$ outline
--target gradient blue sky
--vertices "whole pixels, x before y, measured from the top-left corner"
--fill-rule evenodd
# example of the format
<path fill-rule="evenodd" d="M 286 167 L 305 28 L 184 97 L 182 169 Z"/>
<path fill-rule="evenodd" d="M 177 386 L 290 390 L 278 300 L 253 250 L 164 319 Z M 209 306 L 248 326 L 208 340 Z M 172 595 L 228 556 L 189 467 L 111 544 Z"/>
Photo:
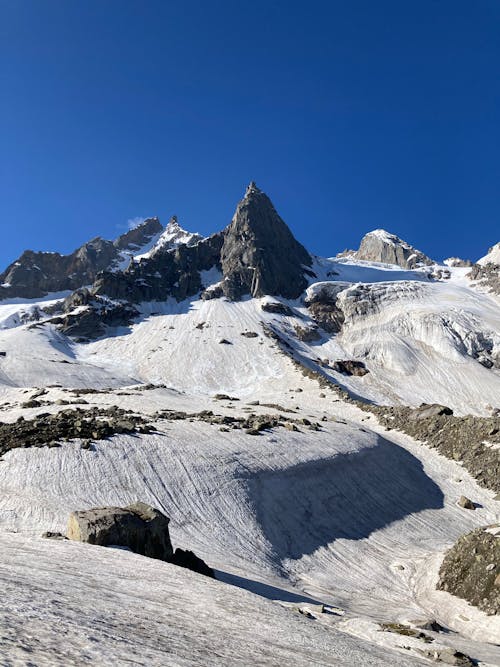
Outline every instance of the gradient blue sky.
<path fill-rule="evenodd" d="M 0 160 L 1 269 L 27 247 L 68 252 L 95 235 L 115 238 L 135 216 L 159 215 L 164 224 L 174 212 L 185 227 L 207 235 L 225 227 L 251 178 L 267 192 L 296 236 L 313 252 L 327 256 L 357 244 L 364 233 L 379 226 L 395 232 L 439 260 L 451 254 L 477 258 L 500 239 L 500 8 L 499 0 L 384 0 L 276 1 L 62 0 L 0 0 L 1 155 Z"/>

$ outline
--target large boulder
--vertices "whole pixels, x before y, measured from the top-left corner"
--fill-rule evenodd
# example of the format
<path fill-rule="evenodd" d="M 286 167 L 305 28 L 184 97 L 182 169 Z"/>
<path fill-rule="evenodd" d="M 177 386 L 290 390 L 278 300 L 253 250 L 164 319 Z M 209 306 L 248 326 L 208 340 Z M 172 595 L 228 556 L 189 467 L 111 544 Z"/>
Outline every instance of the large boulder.
<path fill-rule="evenodd" d="M 138 502 L 123 508 L 117 507 L 97 508 L 74 512 L 70 514 L 67 530 L 67 537 L 72 540 L 103 546 L 109 546 L 113 545 L 127 547 L 139 554 L 163 560 L 170 560 L 174 554 L 169 534 L 169 518 L 156 509 L 142 502 Z"/>

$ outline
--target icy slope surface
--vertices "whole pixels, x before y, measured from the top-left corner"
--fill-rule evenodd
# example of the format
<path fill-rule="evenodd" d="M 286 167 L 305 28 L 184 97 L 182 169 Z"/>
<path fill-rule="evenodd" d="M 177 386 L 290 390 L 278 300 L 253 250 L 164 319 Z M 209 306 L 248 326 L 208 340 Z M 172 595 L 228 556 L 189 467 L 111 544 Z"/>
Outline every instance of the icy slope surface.
<path fill-rule="evenodd" d="M 162 509 L 172 518 L 171 532 L 174 545 L 192 548 L 219 571 L 220 578 L 286 601 L 292 591 L 345 608 L 350 618 L 405 622 L 412 619 L 431 617 L 460 632 L 475 656 L 486 650 L 475 641 L 496 641 L 500 619 L 491 619 L 444 593 L 436 595 L 427 571 L 437 572 L 434 563 L 462 532 L 499 520 L 498 504 L 456 464 L 398 434 L 380 435 L 374 419 L 329 395 L 321 400 L 314 382 L 301 379 L 302 393 L 283 398 L 284 406 L 316 420 L 327 415 L 321 431 L 279 429 L 257 438 L 240 431 L 220 432 L 219 426 L 187 421 L 157 423 L 158 433 L 141 437 L 117 436 L 109 441 L 96 443 L 94 451 L 81 450 L 78 443 L 67 443 L 58 448 L 19 449 L 8 452 L 0 466 L 0 532 L 17 531 L 35 536 L 46 530 L 63 530 L 70 510 L 99 505 L 126 504 L 139 498 Z M 127 396 L 103 393 L 92 398 L 101 405 L 117 404 L 150 413 L 161 407 L 197 411 L 208 402 L 166 390 L 142 392 L 130 390 Z M 463 493 L 481 505 L 474 513 L 457 507 L 456 500 Z M 245 414 L 244 405 L 229 407 L 215 401 L 208 407 L 226 414 Z M 19 412 L 11 410 L 8 416 L 14 420 Z M 263 413 L 271 408 L 252 406 Z M 59 390 L 50 390 L 54 398 Z"/>
<path fill-rule="evenodd" d="M 500 303 L 497 297 L 476 291 L 465 277 L 468 269 L 452 268 L 450 280 L 430 280 L 426 271 L 404 271 L 374 263 L 325 260 L 317 260 L 314 269 L 321 281 L 310 286 L 301 300 L 284 302 L 292 310 L 287 314 L 263 312 L 262 305 L 272 297 L 234 302 L 219 299 L 143 304 L 141 317 L 131 327 L 108 331 L 108 335 L 95 343 L 79 345 L 61 337 L 54 328 L 23 323 L 47 306 L 41 302 L 0 304 L 0 350 L 8 353 L 0 362 L 0 380 L 2 384 L 33 386 L 46 384 L 116 386 L 136 381 L 164 383 L 176 389 L 198 394 L 229 392 L 245 396 L 287 391 L 282 358 L 263 334 L 262 324 L 273 327 L 290 345 L 289 351 L 309 366 L 316 368 L 360 396 L 379 403 L 418 404 L 422 402 L 444 402 L 458 412 L 485 414 L 500 401 Z M 316 327 L 303 300 L 329 286 L 344 321 L 339 333 L 333 335 L 320 330 L 316 341 L 302 341 L 297 333 L 298 328 Z M 333 362 L 344 359 L 362 360 L 370 372 L 362 378 L 342 376 L 331 369 Z M 220 274 L 207 271 L 203 283 L 218 282 Z M 254 338 L 241 334 L 257 334 Z"/>
<path fill-rule="evenodd" d="M 0 565 L 0 584 L 2 591 L 2 608 L 0 612 L 0 661 L 6 665 L 36 664 L 41 667 L 106 664 L 166 666 L 273 665 L 354 665 L 383 666 L 390 660 L 393 665 L 407 666 L 427 663 L 398 655 L 314 622 L 263 598 L 171 565 L 122 551 L 72 543 L 52 543 L 42 540 L 27 541 L 19 537 L 0 534 L 2 557 Z"/>

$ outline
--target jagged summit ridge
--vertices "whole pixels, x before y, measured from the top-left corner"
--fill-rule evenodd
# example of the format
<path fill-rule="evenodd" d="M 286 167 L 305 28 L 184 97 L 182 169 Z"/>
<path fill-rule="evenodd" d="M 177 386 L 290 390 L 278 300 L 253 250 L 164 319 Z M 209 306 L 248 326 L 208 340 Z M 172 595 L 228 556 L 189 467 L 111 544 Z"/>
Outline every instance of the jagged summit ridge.
<path fill-rule="evenodd" d="M 153 246 L 146 252 L 136 256 L 135 259 L 139 260 L 151 257 L 159 252 L 166 252 L 174 249 L 182 245 L 194 245 L 204 238 L 198 233 L 193 233 L 186 230 L 179 224 L 177 216 L 173 215 L 165 228 L 157 238 Z"/>

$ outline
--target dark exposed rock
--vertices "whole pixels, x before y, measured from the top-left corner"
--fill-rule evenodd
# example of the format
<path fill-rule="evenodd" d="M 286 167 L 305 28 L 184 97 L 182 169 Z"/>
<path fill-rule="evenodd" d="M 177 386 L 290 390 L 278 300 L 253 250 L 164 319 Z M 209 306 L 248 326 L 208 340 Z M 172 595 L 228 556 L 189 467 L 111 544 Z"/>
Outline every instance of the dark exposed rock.
<path fill-rule="evenodd" d="M 141 224 L 131 229 L 119 237 L 114 242 L 114 246 L 121 250 L 129 250 L 141 248 L 156 235 L 160 233 L 163 229 L 158 217 L 153 217 L 147 219 Z"/>
<path fill-rule="evenodd" d="M 16 296 L 27 298 L 35 298 L 44 296 L 48 293 L 74 289 L 93 282 L 98 272 L 108 268 L 117 258 L 118 252 L 113 243 L 99 238 L 95 238 L 68 255 L 61 255 L 57 253 L 26 251 L 0 275 L 0 283 L 11 285 L 0 289 L 0 299 Z"/>
<path fill-rule="evenodd" d="M 500 294 L 500 266 L 496 264 L 490 263 L 485 265 L 474 264 L 471 270 L 467 275 L 471 280 L 478 283 L 483 288 L 496 294 Z"/>
<path fill-rule="evenodd" d="M 381 626 L 382 631 L 387 632 L 395 633 L 400 635 L 413 637 L 417 639 L 421 639 L 427 643 L 433 642 L 434 638 L 421 631 L 422 630 L 415 629 L 407 625 L 399 623 L 382 623 Z"/>
<path fill-rule="evenodd" d="M 87 409 L 78 408 L 63 410 L 55 414 L 47 414 L 39 415 L 32 420 L 20 418 L 15 423 L 0 423 L 0 456 L 12 449 L 23 447 L 41 447 L 47 445 L 57 446 L 59 442 L 79 438 L 84 439 L 101 440 L 118 433 L 147 432 L 151 430 L 144 419 L 119 408 L 101 409 L 97 408 Z"/>
<path fill-rule="evenodd" d="M 119 327 L 129 325 L 139 314 L 137 310 L 128 303 L 115 301 L 98 296 L 91 295 L 86 289 L 81 289 L 70 296 L 64 303 L 64 308 L 69 309 L 81 300 L 86 305 L 82 308 L 78 308 L 74 311 L 66 312 L 49 320 L 58 326 L 59 330 L 79 341 L 91 340 L 103 335 L 108 327 Z"/>
<path fill-rule="evenodd" d="M 42 534 L 42 538 L 47 539 L 57 540 L 59 541 L 63 540 L 67 540 L 68 538 L 60 532 L 47 531 Z"/>
<path fill-rule="evenodd" d="M 338 293 L 347 286 L 343 283 L 334 286 L 330 284 L 324 286 L 323 289 L 317 289 L 314 294 L 305 299 L 305 303 L 313 320 L 324 330 L 330 333 L 336 333 L 340 332 L 345 319 L 345 316 L 342 310 L 337 304 Z"/>
<path fill-rule="evenodd" d="M 348 376 L 357 376 L 361 377 L 365 375 L 369 372 L 364 363 L 360 361 L 352 360 L 339 360 L 330 365 L 333 370 Z"/>
<path fill-rule="evenodd" d="M 216 400 L 236 401 L 237 401 L 241 400 L 237 397 L 233 397 L 223 393 L 216 393 L 213 398 Z"/>
<path fill-rule="evenodd" d="M 133 263 L 123 272 L 102 272 L 92 287 L 92 293 L 108 296 L 116 300 L 124 300 L 134 303 L 145 301 L 162 301 L 171 296 L 180 301 L 201 291 L 202 287 L 200 272 L 215 267 L 220 268 L 220 253 L 223 241 L 222 234 L 216 234 L 192 246 L 183 245 L 164 253 L 157 253 L 152 256 Z"/>
<path fill-rule="evenodd" d="M 284 315 L 289 316 L 293 316 L 294 314 L 293 310 L 288 306 L 280 302 L 265 301 L 260 305 L 263 311 L 271 313 Z"/>
<path fill-rule="evenodd" d="M 260 335 L 256 332 L 250 331 L 245 331 L 241 333 L 241 335 L 247 338 L 255 338 L 259 336 Z"/>
<path fill-rule="evenodd" d="M 440 663 L 448 665 L 452 665 L 458 667 L 474 667 L 478 663 L 467 655 L 451 647 L 443 647 L 437 649 L 419 650 L 421 654 L 435 663 Z"/>
<path fill-rule="evenodd" d="M 221 253 L 221 264 L 224 277 L 222 288 L 225 295 L 231 299 L 238 299 L 247 294 L 258 297 L 268 294 L 282 296 L 286 298 L 298 298 L 307 285 L 304 274 L 313 263 L 309 254 L 301 244 L 297 242 L 284 222 L 278 214 L 269 198 L 252 182 L 247 189 L 244 199 L 239 203 L 235 214 L 231 223 L 224 232 L 224 241 Z"/>
<path fill-rule="evenodd" d="M 204 561 L 191 551 L 176 548 L 173 556 L 169 559 L 172 564 L 189 569 L 200 574 L 213 578 L 216 578 L 213 569 L 208 566 Z"/>
<path fill-rule="evenodd" d="M 201 292 L 200 297 L 203 300 L 208 300 L 220 298 L 224 295 L 221 285 L 216 286 L 212 287 Z"/>
<path fill-rule="evenodd" d="M 294 328 L 296 336 L 300 340 L 306 342 L 313 342 L 318 340 L 322 337 L 317 327 L 307 327 L 295 326 Z"/>
<path fill-rule="evenodd" d="M 116 507 L 97 508 L 72 512 L 69 518 L 67 530 L 68 539 L 104 546 L 118 546 L 127 547 L 136 553 L 161 560 L 169 560 L 174 556 L 168 528 L 169 518 L 151 506 L 141 502 L 137 502 L 124 508 Z"/>
<path fill-rule="evenodd" d="M 477 529 L 459 538 L 452 548 L 447 552 L 440 569 L 439 576 L 438 589 L 443 590 L 466 600 L 488 614 L 500 614 L 500 524 Z"/>
<path fill-rule="evenodd" d="M 121 236 L 114 242 L 97 237 L 86 243 L 69 255 L 62 255 L 58 253 L 26 251 L 0 275 L 0 284 L 7 284 L 11 286 L 0 288 L 0 299 L 11 297 L 35 298 L 43 296 L 50 292 L 57 292 L 67 290 L 74 290 L 94 282 L 99 272 L 111 269 L 121 257 L 121 252 L 133 245 L 142 245 L 163 228 L 156 217 L 146 221 L 141 225 Z"/>

